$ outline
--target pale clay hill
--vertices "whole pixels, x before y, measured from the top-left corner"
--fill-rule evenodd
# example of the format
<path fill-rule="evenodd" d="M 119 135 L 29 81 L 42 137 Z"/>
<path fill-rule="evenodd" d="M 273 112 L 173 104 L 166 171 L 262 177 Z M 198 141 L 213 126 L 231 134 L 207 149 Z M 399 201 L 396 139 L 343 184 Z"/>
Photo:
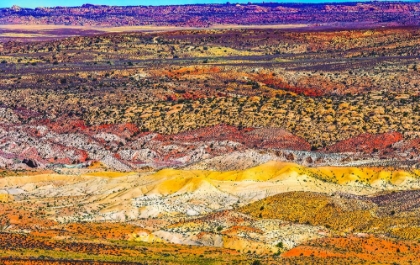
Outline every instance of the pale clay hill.
<path fill-rule="evenodd" d="M 18 210 L 32 205 L 46 210 L 45 218 L 64 223 L 79 221 L 90 221 L 127 222 L 139 225 L 147 230 L 129 236 L 131 240 L 154 242 L 167 242 L 191 245 L 200 245 L 232 248 L 243 251 L 256 249 L 258 253 L 270 253 L 291 248 L 310 239 L 315 239 L 329 235 L 330 231 L 326 228 L 277 220 L 258 219 L 231 211 L 276 194 L 304 191 L 328 194 L 339 197 L 343 194 L 364 195 L 370 196 L 383 191 L 392 191 L 420 189 L 420 170 L 396 170 L 384 168 L 344 167 L 306 167 L 291 163 L 271 161 L 245 170 L 218 171 L 191 169 L 165 169 L 150 173 L 99 171 L 84 169 L 70 169 L 62 174 L 50 173 L 5 177 L 0 179 L 0 199 L 5 202 L 14 203 Z M 280 248 L 275 246 L 280 240 L 284 245 Z M 152 224 L 147 220 L 160 220 Z M 36 228 L 28 226 L 29 231 Z M 12 225 L 8 230 L 13 231 Z"/>

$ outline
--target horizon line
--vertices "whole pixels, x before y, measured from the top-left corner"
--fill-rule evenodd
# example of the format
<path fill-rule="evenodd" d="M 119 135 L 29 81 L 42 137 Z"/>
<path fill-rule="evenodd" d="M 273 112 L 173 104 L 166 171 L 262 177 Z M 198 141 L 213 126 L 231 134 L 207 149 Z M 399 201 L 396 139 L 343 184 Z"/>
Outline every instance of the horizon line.
<path fill-rule="evenodd" d="M 228 5 L 226 4 L 235 5 L 245 5 L 268 4 L 290 4 L 315 5 L 332 4 L 336 4 L 373 3 L 387 2 L 404 3 L 415 3 L 420 1 L 420 0 L 342 0 L 344 1 L 336 0 L 331 1 L 325 0 L 302 0 L 294 1 L 296 0 L 276 1 L 245 1 L 247 0 L 236 2 L 224 1 L 220 1 L 216 0 L 216 2 L 206 2 L 170 4 L 159 4 L 137 5 L 115 5 L 111 4 L 89 3 L 88 2 L 78 5 L 72 5 L 32 6 L 25 6 L 17 4 L 6 6 L 0 6 L 1 9 L 11 8 L 15 6 L 21 8 L 27 9 L 46 8 L 54 8 L 63 7 L 74 8 L 81 7 L 85 5 L 99 6 L 116 7 L 145 7 L 156 6 L 154 7 L 163 6 L 180 6 L 203 5 Z"/>

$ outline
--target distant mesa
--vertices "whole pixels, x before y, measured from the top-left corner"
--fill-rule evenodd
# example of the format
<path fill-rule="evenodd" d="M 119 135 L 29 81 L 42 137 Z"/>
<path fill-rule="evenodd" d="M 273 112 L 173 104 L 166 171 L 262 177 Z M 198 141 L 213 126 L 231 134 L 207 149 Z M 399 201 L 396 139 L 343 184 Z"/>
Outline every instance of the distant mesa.
<path fill-rule="evenodd" d="M 98 5 L 87 3 L 85 4 L 84 4 L 80 7 L 84 8 L 88 8 L 101 7 L 105 7 L 108 5 Z"/>
<path fill-rule="evenodd" d="M 80 6 L 65 7 L 59 6 L 33 9 L 29 8 L 21 8 L 15 5 L 5 13 L 0 7 L 0 24 L 44 24 L 47 16 L 50 22 L 56 25 L 75 25 L 88 24 L 92 26 L 106 25 L 111 26 L 137 26 L 155 24 L 162 26 L 174 26 L 207 27 L 211 25 L 224 25 L 228 24 L 247 25 L 301 24 L 320 25 L 334 27 L 340 27 L 352 22 L 354 26 L 419 26 L 417 15 L 420 6 L 418 2 L 407 2 L 398 3 L 378 2 L 361 3 L 357 4 L 351 3 L 309 4 L 264 3 L 252 4 L 203 4 L 148 6 L 143 5 L 133 6 L 118 6 L 98 5 L 87 3 Z M 26 12 L 17 12 L 22 10 Z"/>

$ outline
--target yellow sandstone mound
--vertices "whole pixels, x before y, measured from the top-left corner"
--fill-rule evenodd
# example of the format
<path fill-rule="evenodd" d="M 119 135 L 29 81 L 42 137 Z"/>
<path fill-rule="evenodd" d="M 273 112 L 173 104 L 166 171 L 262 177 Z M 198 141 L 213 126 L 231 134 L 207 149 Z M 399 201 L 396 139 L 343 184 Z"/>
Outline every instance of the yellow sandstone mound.
<path fill-rule="evenodd" d="M 0 202 L 9 202 L 14 200 L 12 195 L 8 194 L 6 194 L 0 193 Z"/>
<path fill-rule="evenodd" d="M 276 162 L 269 162 L 264 164 L 244 170 L 238 170 L 222 172 L 217 171 L 195 170 L 188 170 L 166 169 L 160 171 L 153 175 L 154 177 L 171 178 L 185 179 L 194 178 L 203 178 L 211 180 L 224 181 L 267 181 L 276 178 L 288 177 L 296 175 L 302 174 L 304 167 L 292 163 Z"/>
<path fill-rule="evenodd" d="M 317 167 L 311 168 L 292 163 L 278 162 L 273 161 L 254 167 L 244 170 L 237 170 L 224 172 L 200 170 L 189 170 L 167 169 L 162 170 L 152 175 L 151 178 L 157 179 L 166 179 L 160 183 L 158 189 L 161 194 L 166 194 L 174 193 L 180 190 L 185 186 L 189 186 L 187 190 L 192 191 L 202 185 L 203 181 L 232 181 L 237 182 L 250 181 L 254 182 L 281 181 L 292 178 L 305 177 L 313 178 L 319 180 L 344 185 L 355 183 L 370 185 L 388 184 L 398 186 L 410 181 L 420 180 L 420 170 L 395 170 L 387 168 L 339 167 Z"/>
<path fill-rule="evenodd" d="M 350 167 L 307 167 L 292 163 L 273 161 L 243 170 L 219 171 L 175 169 L 168 168 L 155 172 L 129 172 L 99 171 L 93 172 L 89 170 L 71 171 L 67 174 L 59 173 L 21 176 L 7 176 L 0 179 L 0 201 L 14 200 L 9 194 L 15 195 L 15 199 L 20 199 L 26 196 L 36 202 L 45 201 L 51 205 L 55 198 L 64 197 L 68 200 L 74 200 L 68 213 L 64 214 L 57 208 L 50 207 L 48 214 L 60 221 L 72 220 L 79 212 L 84 212 L 87 220 L 113 221 L 166 216 L 191 216 L 202 215 L 217 210 L 241 206 L 278 194 L 289 192 L 310 192 L 330 194 L 339 192 L 360 195 L 371 195 L 381 191 L 420 189 L 420 179 L 418 170 L 384 168 Z M 96 211 L 91 215 L 92 209 Z"/>
<path fill-rule="evenodd" d="M 314 177 L 328 181 L 334 182 L 340 184 L 347 184 L 353 182 L 358 182 L 366 184 L 373 185 L 383 182 L 398 186 L 408 180 L 420 179 L 419 170 L 415 170 L 409 171 L 400 169 L 396 170 L 386 168 L 348 167 L 320 167 L 318 168 L 308 168 L 304 171 L 310 172 Z"/>

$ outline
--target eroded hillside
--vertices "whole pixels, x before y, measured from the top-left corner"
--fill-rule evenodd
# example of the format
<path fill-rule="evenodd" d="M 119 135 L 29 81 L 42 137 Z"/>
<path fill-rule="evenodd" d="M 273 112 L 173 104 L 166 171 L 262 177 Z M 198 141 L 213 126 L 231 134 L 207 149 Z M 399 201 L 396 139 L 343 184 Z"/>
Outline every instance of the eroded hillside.
<path fill-rule="evenodd" d="M 246 259 L 265 259 L 275 263 L 306 262 L 314 257 L 332 259 L 335 264 L 345 264 L 349 259 L 370 262 L 385 260 L 396 261 L 403 255 L 406 262 L 417 260 L 417 244 L 413 240 L 420 240 L 418 207 L 419 209 L 420 170 L 395 170 L 391 168 L 337 168 L 329 167 L 311 168 L 283 162 L 270 162 L 262 165 L 244 170 L 220 171 L 165 169 L 154 173 L 118 172 L 104 171 L 99 165 L 86 169 L 69 169 L 59 174 L 47 171 L 37 173 L 23 172 L 19 174 L 6 176 L 0 179 L 0 209 L 3 214 L 0 219 L 2 258 L 14 256 L 17 248 L 23 253 L 17 260 L 28 258 L 54 260 L 58 259 L 136 262 L 146 257 L 151 262 L 167 261 L 176 264 L 180 262 L 214 262 L 247 264 Z M 360 244 L 371 245 L 376 243 L 385 245 L 381 249 L 359 250 L 356 246 Z M 336 241 L 352 247 L 341 256 L 340 250 L 331 246 Z M 382 256 L 386 248 L 401 248 L 396 254 Z M 159 250 L 160 254 L 149 255 L 153 250 Z"/>
<path fill-rule="evenodd" d="M 40 41 L 26 30 L 0 33 L 0 102 L 0 264 L 353 264 L 419 264 L 420 216 L 420 110 L 419 29 L 415 27 L 379 27 L 368 29 L 358 24 L 349 29 L 329 27 L 229 29 L 192 29 L 158 32 L 107 33 L 95 30 L 66 29 L 70 37 L 56 39 L 47 31 L 40 32 L 49 40 Z M 399 22 L 411 24 L 416 4 L 368 3 L 322 6 L 325 13 L 349 14 L 345 20 L 372 8 L 382 19 L 399 16 L 402 9 L 409 8 Z M 101 12 L 105 7 L 86 5 L 80 9 L 67 8 L 27 10 L 16 7 L 0 11 L 0 22 L 13 13 L 20 18 L 52 11 L 54 24 L 66 23 L 56 12 Z M 271 9 L 276 4 L 257 6 L 228 5 L 229 9 L 254 8 Z M 304 14 L 275 9 L 298 19 Z M 189 6 L 191 12 L 205 6 Z M 315 13 L 321 5 L 313 5 Z M 42 15 L 31 21 L 43 20 Z M 102 23 L 99 16 L 94 23 Z"/>
<path fill-rule="evenodd" d="M 309 143 L 312 150 L 328 148 L 329 152 L 359 151 L 357 149 L 341 148 L 339 142 L 343 140 L 368 142 L 370 135 L 389 133 L 400 133 L 405 141 L 411 141 L 414 153 L 418 151 L 419 111 L 418 29 L 414 28 L 382 28 L 371 30 L 310 31 L 295 31 L 268 29 L 238 30 L 205 30 L 152 33 L 108 34 L 91 37 L 75 37 L 57 41 L 37 42 L 29 44 L 16 42 L 4 42 L 0 68 L 2 78 L 0 99 L 1 105 L 0 118 L 4 124 L 53 124 L 66 127 L 70 120 L 83 120 L 85 125 L 133 124 L 142 132 L 150 131 L 169 135 L 222 124 L 243 128 L 280 128 L 294 135 L 289 139 L 298 143 L 297 136 Z M 290 144 L 278 144 L 271 148 L 287 149 Z M 290 149 L 308 150 L 308 146 L 303 144 Z M 72 125 L 78 127 L 77 122 L 71 121 Z"/>

